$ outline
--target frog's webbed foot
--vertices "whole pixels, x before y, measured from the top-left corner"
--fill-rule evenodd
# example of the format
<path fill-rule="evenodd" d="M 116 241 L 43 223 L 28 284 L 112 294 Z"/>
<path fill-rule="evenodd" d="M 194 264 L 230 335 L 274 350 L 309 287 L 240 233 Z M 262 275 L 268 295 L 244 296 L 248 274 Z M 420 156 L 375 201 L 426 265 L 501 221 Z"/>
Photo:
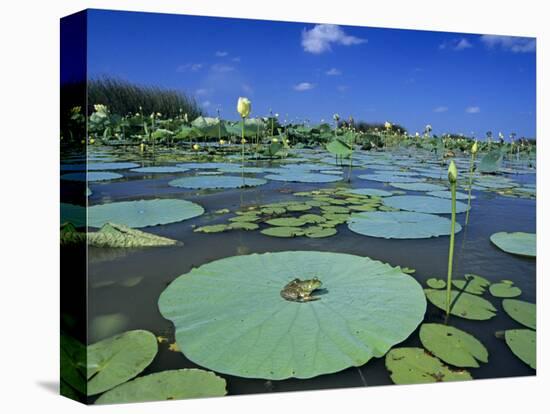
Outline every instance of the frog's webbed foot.
<path fill-rule="evenodd" d="M 313 301 L 321 299 L 320 297 L 316 296 L 306 296 L 308 297 L 304 297 L 300 298 L 300 302 L 306 302 Z"/>

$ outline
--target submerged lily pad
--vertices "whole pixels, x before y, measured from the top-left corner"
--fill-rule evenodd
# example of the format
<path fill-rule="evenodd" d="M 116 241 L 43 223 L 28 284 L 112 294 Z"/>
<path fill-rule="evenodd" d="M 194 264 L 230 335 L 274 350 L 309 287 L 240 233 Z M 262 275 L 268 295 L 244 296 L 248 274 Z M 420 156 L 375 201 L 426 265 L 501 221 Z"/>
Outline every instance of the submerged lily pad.
<path fill-rule="evenodd" d="M 172 180 L 168 184 L 174 187 L 179 187 L 193 189 L 218 189 L 236 188 L 256 186 L 265 184 L 268 181 L 258 178 L 250 178 L 246 177 L 244 178 L 236 176 L 191 176 Z"/>
<path fill-rule="evenodd" d="M 109 222 L 113 222 L 135 228 L 139 228 L 182 221 L 188 219 L 204 214 L 204 209 L 199 205 L 189 201 L 176 199 L 154 199 L 152 200 L 143 200 L 119 202 L 97 205 L 88 208 L 88 225 L 92 227 L 100 227 Z"/>
<path fill-rule="evenodd" d="M 531 257 L 536 257 L 536 234 L 532 233 L 518 232 L 509 233 L 505 232 L 498 232 L 491 235 L 490 239 L 492 243 L 505 252 L 517 255 Z"/>
<path fill-rule="evenodd" d="M 387 368 L 390 372 L 391 379 L 396 384 L 412 384 L 441 382 L 471 380 L 472 378 L 468 371 L 464 370 L 453 371 L 438 359 L 428 354 L 422 348 L 394 348 L 386 356 L 385 363 Z"/>
<path fill-rule="evenodd" d="M 463 292 L 452 290 L 451 293 L 451 314 L 463 318 L 473 320 L 488 320 L 495 316 L 497 311 L 491 303 L 485 299 L 478 296 Z M 446 290 L 425 289 L 426 296 L 433 305 L 444 311 L 446 310 Z"/>
<path fill-rule="evenodd" d="M 446 218 L 431 214 L 408 212 L 383 212 L 366 212 L 353 214 L 348 222 L 348 226 L 351 231 L 364 235 L 374 237 L 379 237 L 389 239 L 414 239 L 436 237 L 443 235 L 449 235 L 451 228 L 451 221 Z M 460 223 L 456 223 L 455 232 L 461 231 Z"/>
<path fill-rule="evenodd" d="M 536 330 L 536 305 L 525 301 L 514 299 L 504 299 L 502 303 L 504 311 L 513 319 L 523 325 Z"/>
<path fill-rule="evenodd" d="M 87 349 L 87 363 L 88 395 L 94 395 L 108 390 L 133 378 L 149 365 L 157 353 L 157 339 L 152 333 L 142 330 L 132 330 L 92 344 Z"/>
<path fill-rule="evenodd" d="M 384 197 L 384 204 L 387 206 L 404 210 L 422 213 L 445 214 L 451 214 L 452 210 L 451 200 L 428 196 L 406 195 L 401 196 Z M 457 201 L 456 204 L 456 212 L 461 213 L 467 211 L 467 205 Z"/>
<path fill-rule="evenodd" d="M 419 333 L 422 344 L 427 350 L 446 363 L 459 367 L 479 367 L 478 361 L 484 362 L 488 362 L 488 351 L 482 343 L 470 334 L 454 327 L 442 324 L 430 323 L 426 323 L 421 326 Z"/>
<path fill-rule="evenodd" d="M 193 398 L 200 398 L 222 396 L 226 394 L 226 381 L 212 372 L 196 369 L 181 369 L 166 371 L 155 373 L 140 377 L 119 386 L 103 394 L 94 404 L 108 404 L 141 402 L 165 400 L 173 400 Z"/>
<path fill-rule="evenodd" d="M 490 293 L 495 297 L 504 298 L 513 298 L 521 295 L 522 292 L 520 288 L 514 286 L 513 282 L 509 281 L 500 281 L 502 282 L 492 284 L 489 288 Z"/>
<path fill-rule="evenodd" d="M 130 248 L 178 245 L 178 241 L 131 228 L 127 226 L 114 223 L 105 223 L 98 232 L 92 232 L 88 233 L 87 237 L 89 245 L 97 247 L 122 248 Z"/>
<path fill-rule="evenodd" d="M 365 257 L 336 253 L 304 251 L 283 252 L 235 256 L 205 264 L 176 279 L 160 296 L 159 308 L 163 316 L 174 323 L 177 342 L 185 356 L 195 363 L 218 372 L 250 378 L 283 379 L 292 377 L 307 378 L 339 371 L 352 366 L 361 366 L 373 357 L 381 357 L 394 345 L 408 337 L 423 319 L 426 307 L 426 302 L 421 287 L 414 278 L 389 265 Z M 287 283 L 295 278 L 307 279 L 317 277 L 324 283 L 316 301 L 300 303 L 283 299 L 280 292 Z"/>
<path fill-rule="evenodd" d="M 505 339 L 506 343 L 515 355 L 532 368 L 536 370 L 536 332 L 529 329 L 514 329 L 514 330 L 505 330 Z"/>
<path fill-rule="evenodd" d="M 85 181 L 89 182 L 106 181 L 111 180 L 118 179 L 123 177 L 123 175 L 117 173 L 107 172 L 83 172 L 81 173 L 74 173 L 64 174 L 59 177 L 63 180 L 74 181 Z"/>

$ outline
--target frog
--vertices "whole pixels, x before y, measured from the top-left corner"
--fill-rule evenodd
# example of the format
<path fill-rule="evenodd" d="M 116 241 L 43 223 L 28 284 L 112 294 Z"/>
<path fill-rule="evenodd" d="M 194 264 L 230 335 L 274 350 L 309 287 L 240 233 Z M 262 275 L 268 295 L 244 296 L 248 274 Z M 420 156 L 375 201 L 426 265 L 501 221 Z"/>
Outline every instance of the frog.
<path fill-rule="evenodd" d="M 314 301 L 322 298 L 316 296 L 312 296 L 311 293 L 321 287 L 322 283 L 316 276 L 311 279 L 303 280 L 296 278 L 284 286 L 280 293 L 283 298 L 289 301 L 301 302 L 305 302 Z"/>

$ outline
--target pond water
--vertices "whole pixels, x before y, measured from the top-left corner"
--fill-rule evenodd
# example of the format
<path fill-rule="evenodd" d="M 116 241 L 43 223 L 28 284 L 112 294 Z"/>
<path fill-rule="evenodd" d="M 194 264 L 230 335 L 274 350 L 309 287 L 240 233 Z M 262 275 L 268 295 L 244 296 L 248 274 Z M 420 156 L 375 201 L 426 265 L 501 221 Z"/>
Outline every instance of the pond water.
<path fill-rule="evenodd" d="M 179 368 L 198 367 L 180 352 L 169 350 L 169 344 L 174 342 L 174 329 L 171 321 L 164 319 L 158 309 L 159 296 L 174 279 L 196 267 L 215 260 L 237 255 L 292 250 L 339 252 L 369 257 L 392 265 L 417 269 L 413 276 L 424 288 L 429 277 L 446 278 L 449 236 L 422 239 L 385 239 L 364 236 L 350 231 L 345 223 L 338 225 L 336 236 L 314 239 L 305 237 L 285 238 L 269 237 L 257 231 L 237 230 L 211 234 L 193 232 L 196 227 L 227 222 L 228 215 L 213 213 L 221 209 L 237 210 L 242 207 L 294 200 L 303 201 L 291 193 L 326 188 L 372 188 L 390 191 L 399 190 L 383 182 L 359 179 L 359 175 L 379 172 L 396 165 L 389 162 L 376 165 L 364 165 L 353 168 L 351 182 L 345 180 L 329 183 L 300 183 L 270 180 L 264 185 L 241 189 L 209 190 L 194 190 L 169 186 L 171 180 L 196 174 L 199 170 L 156 174 L 117 169 L 116 173 L 124 175 L 121 179 L 87 183 L 92 193 L 88 198 L 89 205 L 154 198 L 184 199 L 201 205 L 205 210 L 204 215 L 179 222 L 146 228 L 141 230 L 181 241 L 182 245 L 166 247 L 132 249 L 88 248 L 88 342 L 92 343 L 119 332 L 134 329 L 146 329 L 168 340 L 159 344 L 159 353 L 143 374 Z M 494 191 L 474 191 L 469 225 L 456 235 L 454 278 L 461 279 L 467 273 L 479 274 L 494 283 L 509 278 L 523 291 L 519 299 L 534 303 L 536 299 L 536 260 L 505 253 L 492 244 L 489 238 L 495 232 L 536 232 L 536 200 L 532 198 L 514 198 L 501 195 Z M 393 384 L 382 358 L 374 358 L 363 366 L 309 379 L 292 379 L 277 381 L 243 378 L 220 374 L 227 382 L 228 395 Z M 498 310 L 496 317 L 486 321 L 473 321 L 451 316 L 450 324 L 471 333 L 485 345 L 489 353 L 489 363 L 468 370 L 475 379 L 532 375 L 536 372 L 516 357 L 503 340 L 496 337 L 494 332 L 523 327 L 503 312 L 501 299 L 493 297 L 487 293 L 483 297 L 489 300 Z M 137 163 L 141 166 L 173 165 L 177 162 L 141 162 L 138 155 L 127 156 L 123 152 L 102 148 L 88 155 L 94 160 Z M 536 183 L 533 171 L 523 167 L 526 174 L 505 174 L 520 185 Z M 444 313 L 429 302 L 424 322 L 443 322 Z M 445 180 L 428 180 L 433 183 L 446 185 L 446 167 L 435 164 L 423 165 Z M 278 169 L 280 163 L 247 160 L 246 166 Z M 417 330 L 399 346 L 422 347 Z M 74 202 L 70 181 L 64 184 L 62 202 Z M 314 151 L 305 151 L 298 156 L 306 155 L 316 162 L 323 156 Z M 465 212 L 457 215 L 457 222 L 464 224 Z M 425 195 L 425 192 L 405 191 L 406 195 Z M 260 178 L 267 174 L 259 173 L 246 176 Z M 407 161 L 405 152 L 401 161 Z M 347 176 L 347 166 L 342 170 Z M 466 158 L 461 165 L 467 165 Z"/>

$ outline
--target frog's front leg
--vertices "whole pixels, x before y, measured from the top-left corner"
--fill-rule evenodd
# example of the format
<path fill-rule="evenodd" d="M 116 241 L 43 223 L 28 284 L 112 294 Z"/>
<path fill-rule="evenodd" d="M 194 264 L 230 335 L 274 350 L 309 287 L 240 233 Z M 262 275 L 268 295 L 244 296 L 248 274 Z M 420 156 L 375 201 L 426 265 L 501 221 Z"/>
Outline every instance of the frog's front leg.
<path fill-rule="evenodd" d="M 306 302 L 313 301 L 321 299 L 320 297 L 316 296 L 312 296 L 306 295 L 308 296 L 303 296 L 300 298 L 300 302 Z"/>

